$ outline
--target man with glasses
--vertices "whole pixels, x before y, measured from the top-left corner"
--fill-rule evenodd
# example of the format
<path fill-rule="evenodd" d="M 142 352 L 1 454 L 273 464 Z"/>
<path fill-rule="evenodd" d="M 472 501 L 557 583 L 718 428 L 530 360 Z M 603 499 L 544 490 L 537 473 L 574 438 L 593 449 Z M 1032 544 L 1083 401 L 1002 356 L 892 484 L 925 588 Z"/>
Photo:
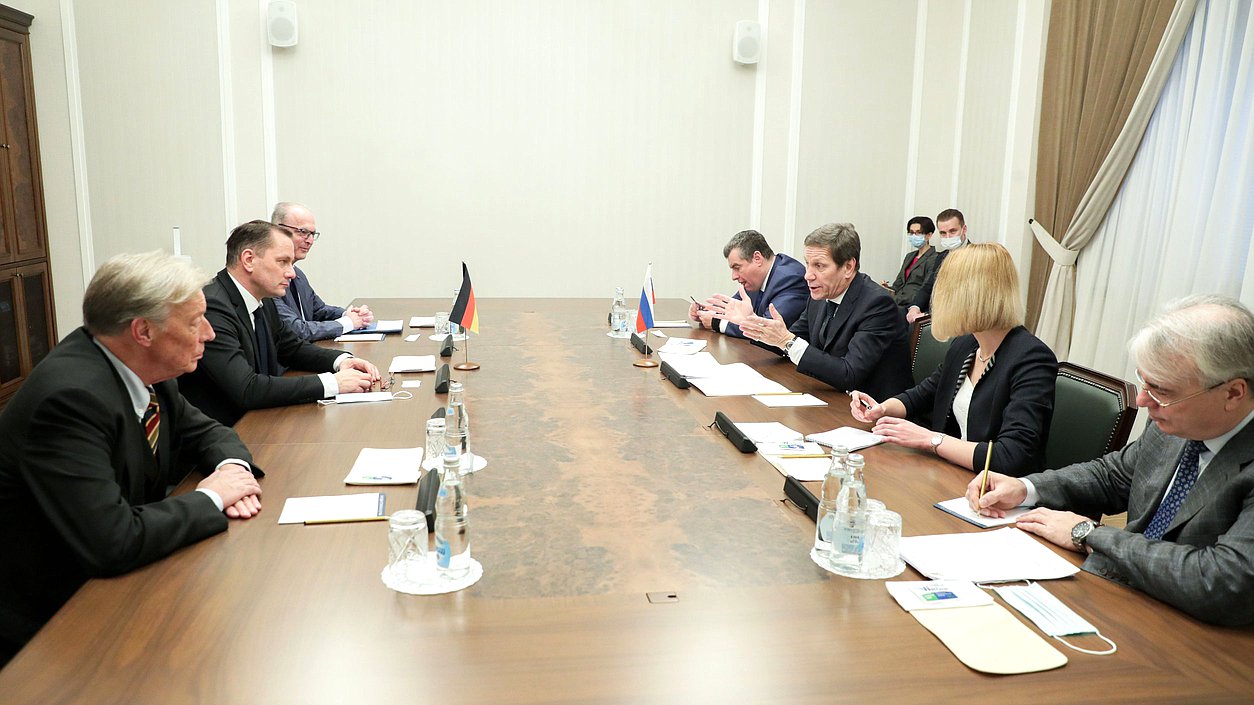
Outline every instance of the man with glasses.
<path fill-rule="evenodd" d="M 1038 506 L 1018 518 L 1017 526 L 1062 547 L 1088 554 L 1084 570 L 1135 587 L 1204 621 L 1231 626 L 1254 624 L 1254 443 L 1254 314 L 1236 300 L 1218 296 L 1192 296 L 1173 304 L 1132 339 L 1130 349 L 1141 387 L 1136 400 L 1152 420 L 1139 440 L 1100 459 L 1027 476 L 1021 479 L 990 472 L 987 491 L 980 497 L 981 475 L 969 485 L 966 495 L 973 509 L 995 517 L 1016 506 Z M 1127 529 L 1103 526 L 1087 518 L 1127 511 Z"/>
<path fill-rule="evenodd" d="M 299 267 L 295 267 L 295 277 L 284 295 L 274 300 L 281 320 L 301 338 L 310 341 L 334 338 L 350 331 L 362 328 L 373 322 L 374 317 L 368 306 L 342 308 L 325 303 L 314 291 L 306 275 Z M 279 202 L 274 208 L 270 222 L 284 229 L 292 237 L 296 262 L 304 260 L 315 242 L 320 236 L 313 213 L 302 204 L 291 202 Z"/>

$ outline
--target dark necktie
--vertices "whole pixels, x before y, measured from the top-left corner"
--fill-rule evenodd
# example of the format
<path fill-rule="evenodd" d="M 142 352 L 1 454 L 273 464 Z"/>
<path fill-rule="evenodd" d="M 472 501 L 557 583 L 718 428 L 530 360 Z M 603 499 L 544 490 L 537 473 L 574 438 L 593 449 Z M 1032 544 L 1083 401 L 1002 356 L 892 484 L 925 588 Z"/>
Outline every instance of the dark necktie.
<path fill-rule="evenodd" d="M 825 346 L 829 343 L 827 335 L 829 329 L 838 309 L 838 303 L 828 300 L 824 309 L 823 320 L 820 326 L 818 337 L 818 341 L 821 346 Z"/>
<path fill-rule="evenodd" d="M 154 456 L 156 455 L 160 429 L 160 412 L 157 397 L 154 390 L 150 390 L 150 400 L 142 420 L 143 425 L 149 446 Z"/>
<path fill-rule="evenodd" d="M 271 347 L 272 343 L 263 307 L 258 307 L 254 313 L 254 335 L 256 344 L 258 360 L 258 374 L 269 375 L 274 374 L 271 364 Z"/>
<path fill-rule="evenodd" d="M 1199 459 L 1201 451 L 1206 448 L 1201 441 L 1190 441 L 1183 452 L 1175 479 L 1143 534 L 1149 539 L 1162 539 L 1199 475 Z"/>

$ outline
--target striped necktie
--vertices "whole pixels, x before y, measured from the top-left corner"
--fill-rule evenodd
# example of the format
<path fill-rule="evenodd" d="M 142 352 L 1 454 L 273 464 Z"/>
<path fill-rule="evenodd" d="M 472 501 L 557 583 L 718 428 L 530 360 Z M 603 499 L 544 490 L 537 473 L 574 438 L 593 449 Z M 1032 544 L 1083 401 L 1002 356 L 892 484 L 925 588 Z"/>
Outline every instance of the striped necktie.
<path fill-rule="evenodd" d="M 150 448 L 155 457 L 157 451 L 160 429 L 160 412 L 157 397 L 154 390 L 150 390 L 150 400 L 142 420 L 143 425 Z"/>
<path fill-rule="evenodd" d="M 1199 475 L 1199 460 L 1201 451 L 1206 448 L 1202 441 L 1189 441 L 1182 454 L 1177 473 L 1170 489 L 1162 500 L 1151 521 L 1143 532 L 1146 537 L 1152 539 L 1162 539 Z"/>

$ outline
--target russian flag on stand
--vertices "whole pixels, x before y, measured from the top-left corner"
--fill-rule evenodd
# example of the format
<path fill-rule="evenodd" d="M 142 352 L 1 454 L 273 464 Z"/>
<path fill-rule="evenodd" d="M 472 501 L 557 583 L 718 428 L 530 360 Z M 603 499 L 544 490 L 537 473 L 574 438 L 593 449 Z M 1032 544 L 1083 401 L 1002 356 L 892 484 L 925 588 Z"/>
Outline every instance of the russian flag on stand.
<path fill-rule="evenodd" d="M 654 307 L 656 300 L 651 273 L 651 262 L 647 268 L 639 304 L 636 325 L 636 333 L 642 333 L 654 326 Z"/>

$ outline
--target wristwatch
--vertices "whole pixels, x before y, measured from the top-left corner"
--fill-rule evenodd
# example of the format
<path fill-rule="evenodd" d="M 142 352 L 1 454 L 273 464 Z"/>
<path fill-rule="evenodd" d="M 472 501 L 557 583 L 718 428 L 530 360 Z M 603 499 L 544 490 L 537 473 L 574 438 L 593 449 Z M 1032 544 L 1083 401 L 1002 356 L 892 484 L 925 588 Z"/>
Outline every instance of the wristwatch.
<path fill-rule="evenodd" d="M 939 447 L 942 443 L 945 437 L 943 434 L 937 434 L 930 439 L 930 443 L 931 449 L 934 453 L 939 454 Z"/>
<path fill-rule="evenodd" d="M 1071 531 L 1071 539 L 1074 546 L 1079 550 L 1083 552 L 1086 548 L 1087 538 L 1092 531 L 1100 525 L 1086 519 L 1076 524 Z"/>
<path fill-rule="evenodd" d="M 792 347 L 798 339 L 798 337 L 794 336 L 785 343 L 783 347 L 784 354 L 787 355 L 790 351 Z"/>

